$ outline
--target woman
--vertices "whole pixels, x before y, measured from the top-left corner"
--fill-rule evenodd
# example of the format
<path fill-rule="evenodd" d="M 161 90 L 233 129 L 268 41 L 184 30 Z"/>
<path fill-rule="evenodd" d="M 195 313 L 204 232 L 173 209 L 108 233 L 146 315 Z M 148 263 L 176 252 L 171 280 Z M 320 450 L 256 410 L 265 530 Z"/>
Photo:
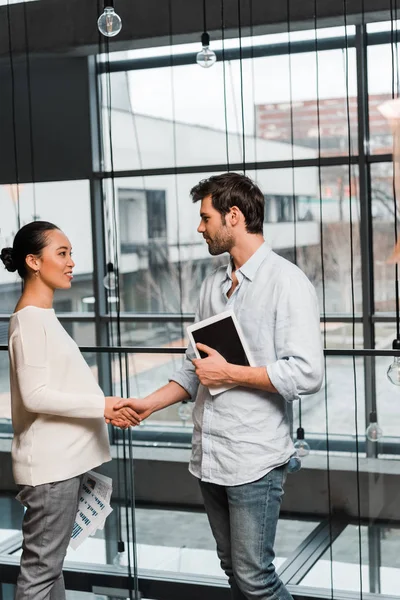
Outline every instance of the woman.
<path fill-rule="evenodd" d="M 70 241 L 59 228 L 48 222 L 37 221 L 25 225 L 16 234 L 12 248 L 3 248 L 1 258 L 7 271 L 17 271 L 24 282 L 24 290 L 10 319 L 9 336 L 10 380 L 14 437 L 12 447 L 13 476 L 20 489 L 17 497 L 26 508 L 23 524 L 23 549 L 20 572 L 17 583 L 16 600 L 66 600 L 62 572 L 62 568 L 77 510 L 82 474 L 110 460 L 109 445 L 105 419 L 119 419 L 120 425 L 137 424 L 140 420 L 134 411 L 114 411 L 113 406 L 120 398 L 104 396 L 76 344 L 68 335 L 56 317 L 52 306 L 55 289 L 70 289 L 75 264 L 72 258 Z"/>

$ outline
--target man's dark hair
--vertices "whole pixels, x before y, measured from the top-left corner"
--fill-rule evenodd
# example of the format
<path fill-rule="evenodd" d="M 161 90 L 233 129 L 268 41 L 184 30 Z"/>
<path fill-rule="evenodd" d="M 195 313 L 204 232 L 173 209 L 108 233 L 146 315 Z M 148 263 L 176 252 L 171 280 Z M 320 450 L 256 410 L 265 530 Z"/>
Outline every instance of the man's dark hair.
<path fill-rule="evenodd" d="M 243 214 L 245 219 L 246 229 L 248 233 L 258 234 L 263 233 L 264 211 L 264 197 L 258 186 L 247 176 L 232 172 L 228 172 L 220 175 L 212 176 L 210 178 L 202 180 L 195 186 L 191 189 L 190 193 L 194 202 L 201 200 L 206 196 L 211 195 L 213 207 L 222 215 L 226 215 L 233 206 L 237 206 Z"/>

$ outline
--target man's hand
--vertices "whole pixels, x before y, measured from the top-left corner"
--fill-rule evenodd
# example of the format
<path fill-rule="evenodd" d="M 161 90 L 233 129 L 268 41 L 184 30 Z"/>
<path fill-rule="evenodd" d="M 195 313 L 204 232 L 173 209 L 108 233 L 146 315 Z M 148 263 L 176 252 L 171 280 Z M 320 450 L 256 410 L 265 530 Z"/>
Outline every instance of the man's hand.
<path fill-rule="evenodd" d="M 118 411 L 118 414 L 124 411 L 130 411 L 137 416 L 140 421 L 142 421 L 148 417 L 153 412 L 154 408 L 146 398 L 142 399 L 138 398 L 130 398 L 126 399 L 117 399 L 119 400 L 114 406 L 114 411 Z M 119 415 L 109 420 L 108 422 L 119 427 Z"/>
<path fill-rule="evenodd" d="M 204 344 L 199 343 L 195 344 L 199 351 L 205 352 L 208 356 L 206 358 L 198 359 L 193 359 L 192 362 L 195 368 L 195 371 L 202 385 L 209 387 L 215 387 L 231 383 L 230 369 L 231 365 L 215 350 Z"/>
<path fill-rule="evenodd" d="M 107 423 L 111 423 L 123 429 L 125 429 L 130 426 L 135 426 L 139 424 L 141 420 L 140 416 L 130 407 L 124 405 L 117 407 L 123 399 L 119 397 L 105 397 L 105 407 L 104 416 Z"/>

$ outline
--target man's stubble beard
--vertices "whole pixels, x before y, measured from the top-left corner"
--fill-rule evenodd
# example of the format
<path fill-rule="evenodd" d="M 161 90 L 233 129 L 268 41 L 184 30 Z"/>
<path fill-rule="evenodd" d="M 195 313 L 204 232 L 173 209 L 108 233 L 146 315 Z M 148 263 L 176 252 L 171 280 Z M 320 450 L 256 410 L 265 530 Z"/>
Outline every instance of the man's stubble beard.
<path fill-rule="evenodd" d="M 227 252 L 229 253 L 233 246 L 233 236 L 228 234 L 224 235 L 220 235 L 219 231 L 213 241 L 209 240 L 208 244 L 208 248 L 209 252 L 212 256 L 216 256 Z M 222 227 L 220 231 L 223 229 Z"/>

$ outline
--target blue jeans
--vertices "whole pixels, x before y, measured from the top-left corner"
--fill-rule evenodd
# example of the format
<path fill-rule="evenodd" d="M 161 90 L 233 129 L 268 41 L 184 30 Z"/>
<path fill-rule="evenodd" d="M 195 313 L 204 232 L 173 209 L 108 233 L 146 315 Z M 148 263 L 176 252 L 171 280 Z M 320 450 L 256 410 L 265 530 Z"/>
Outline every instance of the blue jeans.
<path fill-rule="evenodd" d="M 277 575 L 273 563 L 275 555 L 273 549 L 283 490 L 283 485 L 286 474 L 286 464 L 273 470 L 257 481 L 237 486 L 224 486 L 199 481 L 206 511 L 217 546 L 217 552 L 223 569 L 228 577 L 233 600 L 257 599 L 262 600 L 294 600 Z"/>

